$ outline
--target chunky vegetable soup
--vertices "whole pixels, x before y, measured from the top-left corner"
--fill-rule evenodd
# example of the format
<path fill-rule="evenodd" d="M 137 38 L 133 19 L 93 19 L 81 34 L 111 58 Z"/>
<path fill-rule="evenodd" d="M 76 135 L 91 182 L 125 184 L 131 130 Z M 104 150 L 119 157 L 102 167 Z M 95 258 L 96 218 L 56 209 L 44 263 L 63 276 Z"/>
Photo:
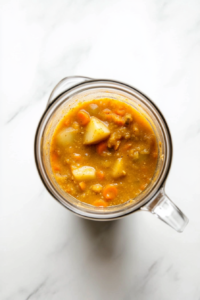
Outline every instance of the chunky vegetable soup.
<path fill-rule="evenodd" d="M 156 168 L 158 156 L 158 146 L 154 132 L 147 120 L 137 111 L 131 106 L 114 99 L 105 98 L 88 102 L 84 102 L 71 109 L 68 114 L 64 116 L 57 126 L 51 141 L 50 157 L 51 165 L 56 181 L 64 191 L 70 194 L 81 201 L 95 206 L 104 207 L 121 204 L 129 200 L 134 198 L 147 188 L 152 179 Z"/>

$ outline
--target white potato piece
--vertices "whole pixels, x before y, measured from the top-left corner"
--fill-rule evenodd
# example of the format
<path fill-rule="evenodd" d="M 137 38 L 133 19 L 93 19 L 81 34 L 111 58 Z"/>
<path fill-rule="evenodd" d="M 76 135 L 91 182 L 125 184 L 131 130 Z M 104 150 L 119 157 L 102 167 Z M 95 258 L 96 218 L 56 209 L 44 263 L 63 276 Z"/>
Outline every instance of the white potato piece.
<path fill-rule="evenodd" d="M 115 163 L 113 167 L 112 173 L 112 177 L 116 179 L 126 175 L 126 173 L 124 169 L 124 165 L 123 160 L 122 158 L 118 158 Z"/>
<path fill-rule="evenodd" d="M 96 178 L 96 170 L 92 167 L 88 166 L 85 166 L 78 168 L 74 170 L 72 170 L 72 173 L 74 177 L 77 181 L 88 181 Z"/>
<path fill-rule="evenodd" d="M 97 184 L 93 185 L 89 188 L 96 193 L 100 193 L 102 191 L 102 187 L 103 188 L 101 184 Z"/>
<path fill-rule="evenodd" d="M 95 117 L 91 117 L 90 121 L 87 126 L 86 129 L 84 137 L 84 144 L 86 145 L 93 144 L 97 143 L 105 139 L 110 135 L 110 131 L 108 128 L 102 121 Z"/>
<path fill-rule="evenodd" d="M 62 147 L 72 144 L 75 138 L 76 134 L 77 131 L 74 128 L 70 127 L 65 129 L 64 129 L 60 132 L 58 133 L 57 138 L 57 142 L 59 146 L 64 146 Z"/>

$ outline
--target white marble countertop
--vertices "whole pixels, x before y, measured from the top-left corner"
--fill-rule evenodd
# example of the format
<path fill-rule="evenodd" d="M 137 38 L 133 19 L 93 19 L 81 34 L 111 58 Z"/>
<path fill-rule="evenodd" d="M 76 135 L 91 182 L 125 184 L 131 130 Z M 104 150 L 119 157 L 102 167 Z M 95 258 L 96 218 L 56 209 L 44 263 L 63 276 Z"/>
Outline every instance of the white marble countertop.
<path fill-rule="evenodd" d="M 0 123 L 1 127 L 0 170 L 1 181 L 0 194 L 1 205 L 0 216 L 0 300 L 64 300 L 69 299 L 122 300 L 200 300 L 200 155 L 200 4 L 198 0 L 151 1 L 109 0 L 48 1 L 32 0 L 1 0 L 1 30 L 0 34 L 1 52 Z M 150 214 L 143 212 L 136 213 L 118 221 L 101 223 L 84 220 L 72 214 L 56 202 L 45 189 L 36 170 L 33 152 L 33 143 L 36 127 L 45 108 L 48 97 L 55 84 L 64 77 L 70 75 L 82 75 L 97 78 L 109 78 L 127 82 L 147 94 L 159 107 L 167 119 L 172 135 L 174 146 L 173 163 L 166 187 L 167 193 L 189 218 L 190 223 L 183 233 L 179 234 Z"/>

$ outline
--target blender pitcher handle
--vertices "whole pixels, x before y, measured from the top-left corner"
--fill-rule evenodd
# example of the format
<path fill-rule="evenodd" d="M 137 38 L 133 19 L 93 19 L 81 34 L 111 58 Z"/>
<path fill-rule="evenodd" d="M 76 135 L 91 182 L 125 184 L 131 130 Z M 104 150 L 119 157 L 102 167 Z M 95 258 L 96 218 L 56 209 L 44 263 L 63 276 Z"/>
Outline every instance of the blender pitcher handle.
<path fill-rule="evenodd" d="M 140 209 L 143 210 L 148 211 L 155 215 L 161 220 L 177 231 L 179 232 L 183 232 L 189 221 L 188 219 L 182 212 L 168 197 L 165 193 L 164 188 L 164 187 L 159 190 L 159 191 L 153 199 Z"/>
<path fill-rule="evenodd" d="M 92 78 L 80 76 L 69 76 L 64 78 L 60 81 L 57 84 L 52 91 L 50 95 L 47 103 L 47 107 L 61 94 L 68 89 L 80 83 L 82 83 L 86 81 L 92 80 Z"/>

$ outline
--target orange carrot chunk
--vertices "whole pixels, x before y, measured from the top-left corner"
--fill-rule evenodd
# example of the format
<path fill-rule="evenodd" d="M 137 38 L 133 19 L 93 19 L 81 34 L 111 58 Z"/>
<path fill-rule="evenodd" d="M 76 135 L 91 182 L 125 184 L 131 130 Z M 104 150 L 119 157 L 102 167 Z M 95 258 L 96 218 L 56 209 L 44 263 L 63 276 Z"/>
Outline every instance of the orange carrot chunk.
<path fill-rule="evenodd" d="M 60 166 L 57 164 L 53 164 L 52 167 L 54 171 L 60 171 Z"/>
<path fill-rule="evenodd" d="M 102 180 L 103 178 L 104 180 L 105 175 L 103 171 L 101 170 L 99 171 L 97 171 L 96 174 L 98 178 Z"/>
<path fill-rule="evenodd" d="M 100 200 L 95 200 L 93 204 L 94 206 L 103 207 L 107 207 L 108 205 L 106 201 L 104 200 L 98 199 Z"/>
<path fill-rule="evenodd" d="M 68 127 L 69 126 L 71 121 L 69 120 L 71 119 L 65 119 L 64 121 L 64 125 Z"/>
<path fill-rule="evenodd" d="M 86 183 L 84 182 L 80 182 L 79 185 L 80 188 L 83 192 L 86 188 Z"/>
<path fill-rule="evenodd" d="M 103 195 L 105 199 L 110 200 L 114 199 L 117 196 L 118 192 L 117 188 L 116 186 L 112 184 L 108 184 L 108 186 L 107 184 L 103 190 Z"/>
<path fill-rule="evenodd" d="M 126 143 L 123 148 L 125 150 L 127 150 L 131 148 L 132 144 L 130 143 Z"/>
<path fill-rule="evenodd" d="M 105 115 L 105 119 L 108 121 L 112 121 L 113 120 L 113 116 L 114 114 L 112 112 L 111 114 L 107 114 Z"/>
<path fill-rule="evenodd" d="M 125 123 L 124 119 L 120 116 L 115 114 L 113 116 L 113 122 L 117 124 L 118 125 L 124 125 Z"/>
<path fill-rule="evenodd" d="M 77 114 L 77 119 L 80 125 L 84 126 L 88 124 L 90 120 L 90 116 L 86 111 L 82 110 L 80 110 Z"/>
<path fill-rule="evenodd" d="M 107 108 L 102 111 L 106 114 L 111 114 L 112 113 L 110 109 Z"/>
<path fill-rule="evenodd" d="M 101 155 L 107 148 L 107 143 L 106 142 L 102 142 L 100 143 L 96 146 L 96 150 L 99 155 Z"/>
<path fill-rule="evenodd" d="M 108 121 L 112 121 L 113 117 L 113 114 L 111 110 L 107 108 L 106 107 L 103 111 L 105 115 L 105 119 Z"/>
<path fill-rule="evenodd" d="M 72 157 L 73 155 L 73 157 L 76 161 L 80 161 L 81 159 L 81 155 L 76 153 L 73 153 Z"/>
<path fill-rule="evenodd" d="M 117 109 L 113 112 L 118 115 L 123 116 L 125 115 L 125 110 L 120 108 Z"/>

